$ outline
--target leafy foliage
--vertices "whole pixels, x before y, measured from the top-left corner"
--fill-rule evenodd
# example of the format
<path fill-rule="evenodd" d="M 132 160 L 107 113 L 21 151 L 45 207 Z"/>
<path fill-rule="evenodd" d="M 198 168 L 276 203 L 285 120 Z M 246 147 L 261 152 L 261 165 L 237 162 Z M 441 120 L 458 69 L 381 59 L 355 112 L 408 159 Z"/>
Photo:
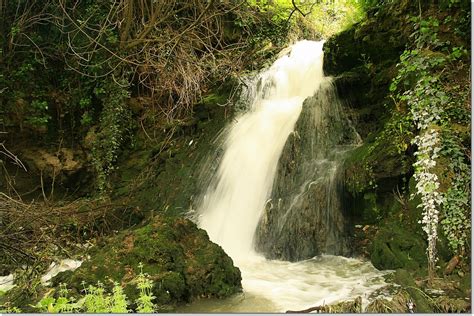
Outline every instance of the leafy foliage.
<path fill-rule="evenodd" d="M 216 1 L 171 1 L 147 3 L 128 0 L 98 2 L 38 1 L 6 2 L 0 11 L 2 22 L 0 26 L 0 110 L 4 131 L 14 135 L 19 131 L 43 143 L 66 143 L 73 147 L 84 145 L 90 135 L 95 136 L 90 161 L 97 174 L 97 187 L 102 193 L 107 191 L 107 177 L 111 172 L 132 120 L 128 102 L 129 97 L 140 98 L 141 108 L 134 118 L 153 117 L 149 122 L 162 125 L 170 124 L 192 115 L 193 106 L 214 82 L 219 82 L 237 74 L 246 68 L 260 67 L 259 59 L 268 57 L 264 55 L 255 58 L 254 54 L 270 42 L 279 45 L 285 43 L 287 29 L 282 20 L 284 11 L 262 12 L 242 1 L 235 3 Z"/>
<path fill-rule="evenodd" d="M 470 199 L 471 195 L 470 188 L 470 167 L 465 160 L 466 155 L 463 148 L 462 143 L 458 137 L 452 134 L 449 130 L 445 130 L 442 140 L 442 148 L 440 154 L 449 160 L 449 169 L 453 176 L 450 186 L 445 194 L 444 213 L 444 217 L 441 222 L 445 234 L 452 250 L 456 253 L 464 254 L 470 238 L 470 231 L 471 227 L 469 215 L 470 213 Z"/>
<path fill-rule="evenodd" d="M 99 129 L 95 136 L 92 150 L 93 164 L 97 173 L 98 185 L 99 191 L 103 193 L 107 190 L 109 186 L 107 180 L 110 173 L 114 168 L 114 164 L 117 158 L 118 151 L 123 143 L 127 131 L 130 125 L 131 116 L 127 106 L 126 101 L 129 96 L 125 79 L 120 84 L 113 81 L 105 82 L 103 86 L 95 89 L 95 94 L 101 99 L 104 106 L 100 116 Z"/>
<path fill-rule="evenodd" d="M 137 304 L 137 312 L 142 313 L 153 313 L 155 307 L 152 301 L 155 297 L 152 292 L 153 283 L 148 279 L 146 274 L 143 273 L 143 265 L 140 263 L 139 267 L 141 271 L 137 279 L 137 287 L 140 292 L 140 294 L 136 302 Z"/>
<path fill-rule="evenodd" d="M 454 71 L 463 67 L 463 60 L 467 55 L 463 46 L 452 46 L 450 41 L 442 41 L 439 35 L 441 24 L 436 18 L 421 19 L 420 17 L 410 18 L 414 25 L 412 48 L 407 48 L 401 56 L 398 66 L 398 74 L 391 83 L 390 91 L 395 94 L 394 99 L 408 108 L 419 135 L 412 140 L 419 147 L 415 155 L 418 161 L 414 164 L 417 183 L 417 193 L 421 195 L 423 201 L 420 205 L 424 210 L 422 222 L 428 237 L 428 254 L 430 274 L 434 273 L 436 258 L 436 246 L 439 205 L 443 204 L 442 225 L 450 246 L 454 253 L 464 253 L 469 236 L 470 224 L 467 219 L 469 213 L 470 179 L 465 146 L 454 135 L 458 134 L 454 124 L 469 125 L 466 104 L 467 98 L 462 96 L 466 91 L 458 86 L 448 83 L 451 79 L 442 74 Z M 437 164 L 445 164 L 449 171 L 448 177 L 444 176 L 446 169 L 437 167 Z M 442 158 L 448 163 L 443 163 Z"/>
<path fill-rule="evenodd" d="M 44 143 L 66 143 L 73 147 L 83 146 L 91 135 L 96 136 L 89 160 L 97 176 L 96 186 L 102 193 L 107 192 L 107 181 L 133 120 L 153 124 L 152 128 L 174 124 L 193 115 L 193 105 L 215 84 L 238 75 L 245 70 L 261 68 L 262 64 L 291 40 L 303 37 L 320 38 L 334 32 L 355 14 L 356 0 L 310 2 L 294 0 L 260 1 L 249 0 L 227 1 L 168 1 L 138 2 L 131 0 L 93 2 L 89 1 L 26 1 L 6 2 L 0 12 L 4 23 L 0 24 L 0 87 L 0 110 L 5 131 L 14 135 L 18 130 Z M 140 100 L 140 108 L 130 115 L 129 98 Z"/>
<path fill-rule="evenodd" d="M 127 299 L 122 287 L 119 283 L 115 282 L 111 292 L 112 293 L 108 293 L 103 283 L 98 282 L 96 286 L 90 285 L 84 288 L 84 295 L 77 298 L 70 296 L 65 284 L 60 284 L 57 298 L 50 296 L 51 291 L 46 294 L 34 307 L 40 312 L 55 313 L 75 313 L 79 312 L 88 313 L 127 313 L 132 311 L 129 307 L 130 303 Z M 149 276 L 142 271 L 143 266 L 141 263 L 139 267 L 141 271 L 136 278 L 136 289 L 140 292 L 136 302 L 136 312 L 141 313 L 152 313 L 156 311 L 156 307 L 153 301 L 155 297 L 152 292 L 153 283 L 149 278 Z M 0 312 L 5 313 L 21 313 L 20 309 L 7 304 L 1 307 Z"/>

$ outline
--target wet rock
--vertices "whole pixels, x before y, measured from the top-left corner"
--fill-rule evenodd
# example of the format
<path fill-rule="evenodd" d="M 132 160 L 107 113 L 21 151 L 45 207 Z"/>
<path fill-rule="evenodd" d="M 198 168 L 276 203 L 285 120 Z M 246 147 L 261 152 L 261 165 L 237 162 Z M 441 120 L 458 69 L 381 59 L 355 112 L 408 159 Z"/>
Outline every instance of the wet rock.
<path fill-rule="evenodd" d="M 393 101 L 388 97 L 389 91 L 388 87 L 392 78 L 397 74 L 395 66 L 409 38 L 411 25 L 407 18 L 406 10 L 410 8 L 409 4 L 405 5 L 398 2 L 393 7 L 377 11 L 362 22 L 355 24 L 350 28 L 332 37 L 325 42 L 324 71 L 327 75 L 335 77 L 335 84 L 340 97 L 350 106 L 346 106 L 347 110 L 353 110 L 355 127 L 364 140 L 377 133 L 383 125 L 388 114 L 385 104 Z"/>
<path fill-rule="evenodd" d="M 322 253 L 338 255 L 349 255 L 348 238 L 348 221 L 345 215 L 342 161 L 347 151 L 352 149 L 358 137 L 344 113 L 338 100 L 331 82 L 325 82 L 316 95 L 304 102 L 303 109 L 295 128 L 295 132 L 289 136 L 280 158 L 271 198 L 266 207 L 255 236 L 257 250 L 264 253 L 266 257 L 294 261 L 311 258 Z"/>

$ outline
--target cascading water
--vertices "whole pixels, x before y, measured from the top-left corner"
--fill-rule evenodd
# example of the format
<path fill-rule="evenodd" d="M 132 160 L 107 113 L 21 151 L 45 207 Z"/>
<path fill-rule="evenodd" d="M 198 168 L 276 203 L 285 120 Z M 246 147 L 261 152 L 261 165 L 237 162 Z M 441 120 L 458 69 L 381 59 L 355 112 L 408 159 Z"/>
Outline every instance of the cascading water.
<path fill-rule="evenodd" d="M 305 100 L 326 87 L 329 79 L 324 77 L 322 66 L 323 57 L 322 48 L 323 42 L 301 41 L 295 44 L 278 59 L 270 68 L 259 75 L 254 87 L 250 87 L 251 94 L 249 109 L 235 120 L 221 136 L 223 153 L 217 171 L 213 174 L 208 188 L 201 200 L 198 210 L 198 225 L 207 231 L 211 240 L 222 246 L 241 270 L 245 301 L 231 302 L 229 306 L 211 311 L 282 311 L 286 309 L 301 309 L 312 305 L 325 303 L 367 294 L 384 285 L 380 272 L 374 269 L 370 264 L 353 259 L 331 256 L 322 256 L 308 260 L 293 263 L 285 261 L 268 260 L 254 250 L 254 235 L 271 194 L 278 168 L 278 164 L 289 135 L 293 133 Z M 318 170 L 321 172 L 328 167 L 321 166 Z M 321 129 L 320 133 L 328 133 Z"/>
<path fill-rule="evenodd" d="M 260 77 L 260 88 L 253 99 L 250 110 L 244 114 L 228 129 L 224 147 L 224 153 L 215 180 L 199 209 L 203 211 L 200 220 L 200 226 L 206 230 L 212 240 L 221 245 L 234 260 L 247 257 L 252 250 L 253 236 L 266 201 L 270 194 L 279 158 L 288 136 L 293 130 L 302 108 L 303 101 L 317 90 L 323 78 L 322 67 L 322 58 L 316 58 L 316 63 L 314 56 L 321 55 L 322 42 L 301 42 L 292 47 L 291 55 L 285 55 L 276 61 L 272 67 Z"/>
<path fill-rule="evenodd" d="M 302 112 L 295 127 L 295 132 L 288 139 L 281 157 L 271 196 L 266 206 L 255 236 L 257 249 L 268 257 L 293 261 L 307 259 L 322 253 L 336 255 L 347 255 L 349 251 L 347 233 L 349 224 L 345 210 L 344 200 L 343 170 L 342 166 L 345 155 L 361 143 L 360 137 L 344 113 L 330 78 L 324 78 L 320 88 L 315 95 L 305 100 Z"/>

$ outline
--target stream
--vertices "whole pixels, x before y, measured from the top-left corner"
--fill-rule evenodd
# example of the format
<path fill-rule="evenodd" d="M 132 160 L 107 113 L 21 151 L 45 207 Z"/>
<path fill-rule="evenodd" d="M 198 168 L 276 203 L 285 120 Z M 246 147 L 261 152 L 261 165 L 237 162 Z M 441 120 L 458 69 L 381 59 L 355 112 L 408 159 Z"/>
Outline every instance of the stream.
<path fill-rule="evenodd" d="M 328 89 L 329 78 L 323 75 L 323 42 L 299 41 L 284 51 L 271 67 L 261 72 L 255 79 L 247 97 L 248 109 L 237 117 L 220 136 L 222 156 L 218 160 L 218 169 L 203 175 L 203 183 L 208 183 L 207 189 L 202 195 L 197 210 L 199 226 L 207 231 L 211 240 L 220 245 L 233 260 L 235 265 L 241 269 L 243 293 L 224 300 L 202 300 L 180 308 L 177 312 L 280 312 L 302 309 L 317 305 L 328 304 L 361 296 L 365 306 L 372 292 L 387 285 L 383 277 L 386 272 L 378 271 L 368 262 L 342 256 L 319 253 L 308 259 L 294 262 L 283 260 L 269 260 L 255 250 L 255 234 L 272 192 L 280 158 L 288 138 L 293 132 L 306 100 L 323 89 Z M 332 110 L 330 105 L 315 109 L 315 121 L 325 120 L 324 112 Z M 328 214 L 340 211 L 332 208 L 332 202 L 323 208 L 325 218 L 334 218 Z M 331 134 L 332 130 L 315 127 L 314 134 Z M 326 231 L 332 231 L 329 226 L 339 224 L 325 221 Z M 325 161 L 328 157 L 320 156 L 311 158 Z M 291 216 L 299 216 L 293 209 Z M 298 235 L 301 240 L 305 240 L 306 236 Z M 326 148 L 321 148 L 319 152 L 327 152 Z"/>

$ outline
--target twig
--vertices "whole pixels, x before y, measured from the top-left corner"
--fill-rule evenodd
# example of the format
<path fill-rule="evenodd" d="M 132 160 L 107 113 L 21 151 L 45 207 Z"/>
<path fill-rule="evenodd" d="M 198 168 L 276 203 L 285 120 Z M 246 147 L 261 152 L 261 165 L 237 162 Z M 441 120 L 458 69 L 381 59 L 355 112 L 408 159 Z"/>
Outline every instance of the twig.
<path fill-rule="evenodd" d="M 0 153 L 2 153 L 12 160 L 13 160 L 14 163 L 23 169 L 27 172 L 27 170 L 26 168 L 19 158 L 8 150 L 5 146 L 3 142 L 1 144 L 0 142 L 0 147 L 2 147 L 3 151 L 0 151 Z"/>

